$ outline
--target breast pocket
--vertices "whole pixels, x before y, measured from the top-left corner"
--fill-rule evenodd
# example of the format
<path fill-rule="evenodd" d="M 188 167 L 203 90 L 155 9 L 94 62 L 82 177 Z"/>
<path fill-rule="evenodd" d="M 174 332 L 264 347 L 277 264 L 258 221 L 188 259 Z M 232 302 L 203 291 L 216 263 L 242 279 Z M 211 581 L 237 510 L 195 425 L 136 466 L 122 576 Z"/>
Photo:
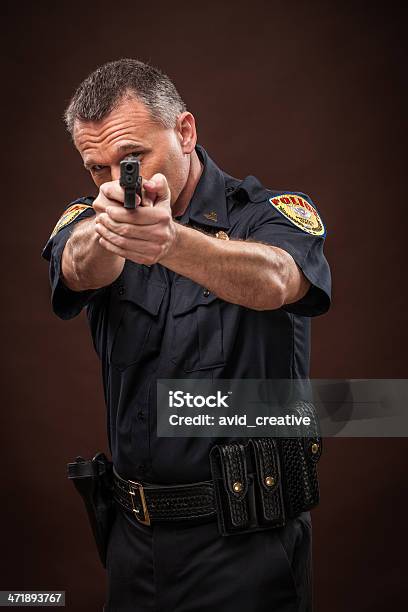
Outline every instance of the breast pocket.
<path fill-rule="evenodd" d="M 174 293 L 172 315 L 172 321 L 173 327 L 170 360 L 181 367 L 186 372 L 190 372 L 218 367 L 225 364 L 223 345 L 223 330 L 221 312 L 221 302 L 216 295 L 210 293 L 202 287 L 188 280 L 179 279 L 174 285 L 173 289 Z"/>
<path fill-rule="evenodd" d="M 119 283 L 115 288 L 113 312 L 111 323 L 115 326 L 111 329 L 110 356 L 111 363 L 120 369 L 124 369 L 143 360 L 151 358 L 160 350 L 161 333 L 159 329 L 159 312 L 167 286 L 149 280 L 140 275 L 137 281 Z"/>

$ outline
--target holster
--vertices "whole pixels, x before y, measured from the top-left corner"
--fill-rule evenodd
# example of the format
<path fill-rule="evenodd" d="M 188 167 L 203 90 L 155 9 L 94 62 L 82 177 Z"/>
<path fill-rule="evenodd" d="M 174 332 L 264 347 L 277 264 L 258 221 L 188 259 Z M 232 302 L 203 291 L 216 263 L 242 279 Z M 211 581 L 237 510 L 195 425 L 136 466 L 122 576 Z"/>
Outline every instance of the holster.
<path fill-rule="evenodd" d="M 219 531 L 224 536 L 239 533 L 244 533 L 283 526 L 289 518 L 293 518 L 317 505 L 320 497 L 317 470 L 317 463 L 322 453 L 322 444 L 317 417 L 312 404 L 305 402 L 298 402 L 295 407 L 296 412 L 303 416 L 310 416 L 312 425 L 308 430 L 308 435 L 290 438 L 252 438 L 248 440 L 214 445 L 210 452 L 210 466 L 215 489 L 215 496 Z"/>
<path fill-rule="evenodd" d="M 90 460 L 86 460 L 79 456 L 76 458 L 75 462 L 67 464 L 68 478 L 72 480 L 77 490 L 80 494 L 84 502 L 98 551 L 100 559 L 104 567 L 106 567 L 106 554 L 109 535 L 112 526 L 115 509 L 112 495 L 113 485 L 112 462 L 107 459 L 104 453 L 99 452 Z"/>

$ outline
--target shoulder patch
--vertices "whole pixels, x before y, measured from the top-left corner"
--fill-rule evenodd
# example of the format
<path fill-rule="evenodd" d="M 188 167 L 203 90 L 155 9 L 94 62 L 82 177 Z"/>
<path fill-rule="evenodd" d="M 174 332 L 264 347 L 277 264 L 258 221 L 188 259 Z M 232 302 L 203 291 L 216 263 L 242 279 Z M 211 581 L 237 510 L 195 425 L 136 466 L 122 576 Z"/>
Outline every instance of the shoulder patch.
<path fill-rule="evenodd" d="M 276 208 L 295 225 L 304 231 L 313 235 L 319 236 L 324 234 L 325 230 L 323 223 L 315 207 L 311 204 L 303 197 L 295 194 L 284 194 L 269 198 L 269 202 Z"/>
<path fill-rule="evenodd" d="M 64 211 L 62 215 L 55 226 L 51 234 L 50 239 L 54 237 L 61 229 L 70 223 L 80 214 L 87 209 L 91 209 L 93 206 L 82 204 L 74 204 Z"/>

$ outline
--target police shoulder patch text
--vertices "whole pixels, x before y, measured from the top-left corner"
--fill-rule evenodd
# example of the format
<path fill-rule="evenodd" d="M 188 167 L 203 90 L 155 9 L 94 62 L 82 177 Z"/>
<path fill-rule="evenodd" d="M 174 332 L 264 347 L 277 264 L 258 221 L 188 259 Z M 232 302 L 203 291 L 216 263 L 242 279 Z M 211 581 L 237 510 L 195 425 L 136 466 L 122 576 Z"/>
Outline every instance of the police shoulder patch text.
<path fill-rule="evenodd" d="M 64 212 L 58 221 L 52 232 L 50 238 L 54 237 L 61 229 L 70 223 L 80 214 L 87 209 L 92 208 L 92 206 L 83 204 L 74 204 L 64 211 Z"/>
<path fill-rule="evenodd" d="M 319 236 L 324 234 L 325 230 L 323 223 L 315 207 L 300 195 L 288 193 L 276 196 L 269 199 L 270 203 L 295 225 L 304 231 L 313 235 Z"/>

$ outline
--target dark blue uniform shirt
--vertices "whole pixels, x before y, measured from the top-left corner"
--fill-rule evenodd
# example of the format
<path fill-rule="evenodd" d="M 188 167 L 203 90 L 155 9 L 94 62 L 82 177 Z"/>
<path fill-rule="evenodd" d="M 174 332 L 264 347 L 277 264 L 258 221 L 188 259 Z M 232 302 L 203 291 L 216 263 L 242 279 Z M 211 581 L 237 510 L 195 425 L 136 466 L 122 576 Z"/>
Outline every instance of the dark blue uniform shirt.
<path fill-rule="evenodd" d="M 223 231 L 232 239 L 251 240 L 279 247 L 290 253 L 312 285 L 306 296 L 297 302 L 275 310 L 258 311 L 224 301 L 190 279 L 170 271 L 159 263 L 147 267 L 127 260 L 120 276 L 109 286 L 93 291 L 74 292 L 64 286 L 60 276 L 62 252 L 75 223 L 94 214 L 91 198 L 82 198 L 73 203 L 89 205 L 69 223 L 69 215 L 46 244 L 43 255 L 50 263 L 53 311 L 64 320 L 77 316 L 85 305 L 95 349 L 101 361 L 107 412 L 107 430 L 110 449 L 116 469 L 125 478 L 161 483 L 179 483 L 210 479 L 208 452 L 215 440 L 208 438 L 159 438 L 156 434 L 156 380 L 163 378 L 204 378 L 208 379 L 265 378 L 307 378 L 309 373 L 310 339 L 310 317 L 325 313 L 330 305 L 331 284 L 330 269 L 323 253 L 325 234 L 323 222 L 309 197 L 298 192 L 266 190 L 253 175 L 239 181 L 219 169 L 201 146 L 195 148 L 205 168 L 190 203 L 178 222 L 212 234 Z M 269 291 L 268 287 L 259 287 L 259 291 Z"/>

